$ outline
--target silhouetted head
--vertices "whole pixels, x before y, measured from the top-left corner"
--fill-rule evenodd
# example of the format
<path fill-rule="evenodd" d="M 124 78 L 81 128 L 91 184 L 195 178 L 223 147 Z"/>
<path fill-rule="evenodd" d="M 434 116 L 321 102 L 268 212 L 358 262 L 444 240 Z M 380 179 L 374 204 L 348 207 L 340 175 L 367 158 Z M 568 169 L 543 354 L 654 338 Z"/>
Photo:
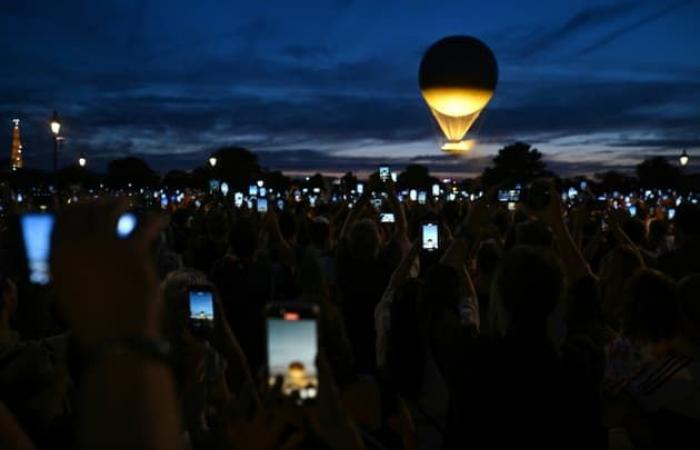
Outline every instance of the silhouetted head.
<path fill-rule="evenodd" d="M 442 264 L 435 264 L 427 271 L 424 282 L 423 291 L 424 300 L 427 305 L 443 307 L 456 311 L 460 300 L 460 279 L 456 271 L 453 267 Z"/>
<path fill-rule="evenodd" d="M 377 257 L 379 250 L 379 234 L 375 222 L 369 219 L 364 219 L 355 223 L 351 229 L 349 242 L 351 255 L 356 259 L 362 261 L 369 261 L 373 260 Z"/>
<path fill-rule="evenodd" d="M 538 247 L 542 247 L 546 249 L 550 249 L 552 248 L 554 236 L 550 229 L 542 221 L 526 221 L 517 225 L 516 230 L 516 245 L 525 245 Z"/>
<path fill-rule="evenodd" d="M 320 249 L 326 249 L 330 244 L 330 222 L 324 217 L 315 217 L 309 224 L 309 234 L 311 242 L 314 246 Z"/>
<path fill-rule="evenodd" d="M 493 281 L 491 294 L 493 307 L 491 308 L 493 329 L 503 334 L 546 334 L 546 321 L 563 297 L 564 275 L 560 263 L 550 252 L 540 248 L 525 246 L 516 246 L 506 254 Z"/>
<path fill-rule="evenodd" d="M 649 237 L 650 241 L 654 242 L 658 242 L 663 240 L 668 233 L 669 226 L 667 222 L 663 220 L 655 219 L 649 223 Z"/>
<path fill-rule="evenodd" d="M 480 275 L 492 275 L 495 271 L 503 257 L 503 253 L 501 249 L 492 239 L 481 243 L 477 252 L 477 257 L 476 261 L 477 269 Z"/>
<path fill-rule="evenodd" d="M 700 274 L 695 274 L 684 278 L 679 282 L 678 287 L 679 306 L 683 333 L 688 339 L 698 345 L 700 345 Z"/>
<path fill-rule="evenodd" d="M 258 234 L 252 221 L 246 218 L 236 220 L 229 236 L 229 242 L 231 249 L 235 255 L 241 259 L 252 259 L 258 247 Z"/>
<path fill-rule="evenodd" d="M 205 216 L 205 228 L 209 239 L 219 242 L 225 242 L 225 240 L 229 231 L 229 222 L 227 213 L 222 205 L 214 204 L 207 209 Z"/>
<path fill-rule="evenodd" d="M 700 206 L 686 203 L 684 203 L 677 208 L 677 212 L 675 218 L 675 222 L 676 230 L 682 239 L 697 239 L 700 235 Z"/>
<path fill-rule="evenodd" d="M 642 244 L 646 237 L 646 231 L 644 223 L 638 218 L 631 217 L 624 220 L 621 225 L 622 229 L 632 242 L 638 245 Z"/>
<path fill-rule="evenodd" d="M 17 308 L 17 288 L 14 282 L 4 273 L 0 272 L 0 314 L 8 319 L 13 316 Z"/>
<path fill-rule="evenodd" d="M 631 248 L 624 246 L 618 246 L 613 249 L 602 258 L 599 270 L 599 274 L 603 314 L 607 324 L 617 329 L 621 326 L 625 308 L 624 303 L 624 298 L 622 294 L 625 284 L 631 276 L 643 267 L 643 262 L 637 253 Z"/>
<path fill-rule="evenodd" d="M 679 310 L 676 286 L 670 278 L 660 272 L 649 269 L 641 269 L 628 280 L 624 292 L 626 305 L 624 327 L 626 334 L 641 345 L 648 343 L 654 343 L 673 338 L 679 334 Z"/>

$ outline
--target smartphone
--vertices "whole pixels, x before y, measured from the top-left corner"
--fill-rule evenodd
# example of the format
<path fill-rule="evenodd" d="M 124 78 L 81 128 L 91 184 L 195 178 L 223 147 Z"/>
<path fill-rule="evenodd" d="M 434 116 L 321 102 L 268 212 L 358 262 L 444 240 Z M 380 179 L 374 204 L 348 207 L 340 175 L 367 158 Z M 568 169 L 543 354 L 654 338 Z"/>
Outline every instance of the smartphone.
<path fill-rule="evenodd" d="M 318 388 L 318 374 L 316 366 L 316 360 L 318 352 L 318 306 L 300 303 L 296 304 L 274 303 L 266 306 L 267 364 L 267 378 L 270 386 L 275 386 L 277 379 L 281 378 L 281 394 L 294 398 L 299 404 L 312 400 L 317 396 Z"/>
<path fill-rule="evenodd" d="M 628 211 L 630 215 L 630 216 L 635 217 L 637 214 L 637 208 L 635 205 L 631 205 L 628 207 Z"/>
<path fill-rule="evenodd" d="M 265 198 L 259 198 L 257 201 L 257 211 L 260 213 L 266 213 L 268 210 L 268 200 Z"/>
<path fill-rule="evenodd" d="M 390 170 L 389 166 L 379 166 L 378 171 L 380 180 L 383 182 L 387 182 L 390 178 Z"/>
<path fill-rule="evenodd" d="M 419 191 L 417 197 L 418 203 L 422 205 L 425 205 L 427 201 L 427 195 L 425 191 Z"/>
<path fill-rule="evenodd" d="M 210 180 L 209 182 L 210 192 L 214 192 L 219 190 L 220 188 L 220 181 L 218 180 Z"/>
<path fill-rule="evenodd" d="M 395 172 L 391 172 L 390 175 L 392 182 L 396 183 L 398 179 L 398 174 Z"/>
<path fill-rule="evenodd" d="M 382 199 L 380 198 L 374 198 L 369 201 L 376 210 L 380 210 L 382 206 Z"/>
<path fill-rule="evenodd" d="M 422 225 L 422 249 L 426 251 L 430 252 L 438 250 L 439 246 L 438 224 L 434 222 L 427 222 Z"/>
<path fill-rule="evenodd" d="M 673 208 L 669 208 L 667 211 L 667 216 L 668 220 L 673 220 L 675 216 L 676 212 L 677 211 Z"/>
<path fill-rule="evenodd" d="M 240 208 L 242 205 L 244 200 L 243 193 L 241 192 L 237 192 L 235 193 L 234 194 L 234 205 L 235 207 Z"/>
<path fill-rule="evenodd" d="M 267 189 L 264 187 L 259 187 L 258 192 L 261 197 L 263 197 L 267 195 Z"/>
<path fill-rule="evenodd" d="M 516 202 L 520 201 L 520 189 L 509 189 L 505 190 L 498 190 L 498 201 L 504 203 L 509 203 Z"/>
<path fill-rule="evenodd" d="M 410 200 L 415 202 L 417 199 L 417 192 L 415 189 L 411 189 L 409 192 L 409 198 Z"/>
<path fill-rule="evenodd" d="M 189 290 L 189 299 L 190 321 L 192 328 L 196 330 L 211 329 L 214 327 L 214 309 L 213 290 L 208 286 L 192 286 Z"/>
<path fill-rule="evenodd" d="M 283 211 L 284 209 L 285 203 L 283 199 L 278 199 L 276 202 L 277 208 L 278 210 Z"/>
<path fill-rule="evenodd" d="M 117 228 L 116 232 L 118 237 L 122 239 L 128 238 L 132 233 L 136 227 L 138 223 L 138 219 L 136 214 L 132 212 L 126 212 L 119 217 L 117 224 Z"/>
<path fill-rule="evenodd" d="M 50 280 L 49 264 L 51 237 L 55 220 L 55 216 L 51 213 L 25 213 L 20 217 L 21 225 L 21 229 L 29 272 L 29 281 L 36 284 L 44 285 L 48 284 Z"/>
<path fill-rule="evenodd" d="M 356 190 L 359 195 L 363 194 L 364 190 L 364 185 L 362 183 L 358 183 L 356 187 Z"/>
<path fill-rule="evenodd" d="M 380 221 L 380 223 L 395 223 L 395 218 L 394 213 L 381 213 L 379 217 Z"/>
<path fill-rule="evenodd" d="M 258 186 L 256 185 L 249 185 L 249 196 L 257 196 L 258 194 Z"/>
<path fill-rule="evenodd" d="M 432 195 L 435 197 L 439 197 L 440 193 L 440 188 L 439 184 L 433 184 L 432 187 Z"/>

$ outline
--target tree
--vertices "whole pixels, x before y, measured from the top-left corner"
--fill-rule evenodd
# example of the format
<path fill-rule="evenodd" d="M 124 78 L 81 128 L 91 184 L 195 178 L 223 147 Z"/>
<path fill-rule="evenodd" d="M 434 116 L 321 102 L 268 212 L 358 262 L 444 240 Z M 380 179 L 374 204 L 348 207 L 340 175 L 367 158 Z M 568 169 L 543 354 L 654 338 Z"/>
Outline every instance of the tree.
<path fill-rule="evenodd" d="M 599 173 L 595 174 L 595 177 L 598 181 L 598 187 L 601 192 L 611 192 L 615 191 L 622 192 L 629 192 L 636 188 L 638 182 L 636 178 L 616 171 L 611 170 L 603 173 Z"/>
<path fill-rule="evenodd" d="M 213 156 L 217 158 L 217 162 L 216 166 L 210 169 L 211 177 L 228 183 L 231 188 L 241 191 L 247 190 L 249 185 L 260 177 L 261 171 L 256 155 L 245 148 L 237 147 L 224 147 L 214 152 Z"/>
<path fill-rule="evenodd" d="M 164 176 L 162 184 L 168 188 L 173 189 L 182 189 L 194 187 L 194 181 L 192 175 L 185 171 L 181 170 L 171 170 Z"/>
<path fill-rule="evenodd" d="M 681 184 L 681 172 L 678 167 L 669 163 L 667 159 L 661 156 L 657 156 L 646 159 L 636 167 L 636 173 L 641 186 L 648 188 L 678 188 Z"/>
<path fill-rule="evenodd" d="M 310 189 L 317 188 L 325 192 L 325 179 L 321 173 L 316 173 L 303 183 L 304 186 Z"/>
<path fill-rule="evenodd" d="M 419 164 L 409 164 L 402 173 L 399 174 L 397 181 L 397 187 L 400 189 L 411 189 L 428 190 L 432 183 L 435 179 L 430 176 L 428 168 Z"/>
<path fill-rule="evenodd" d="M 61 168 L 57 174 L 57 179 L 58 185 L 62 188 L 73 185 L 91 186 L 97 184 L 97 176 L 86 168 L 75 164 Z"/>
<path fill-rule="evenodd" d="M 276 192 L 284 192 L 290 189 L 291 184 L 291 180 L 280 171 L 272 171 L 264 174 L 263 178 L 267 187 L 272 189 Z"/>
<path fill-rule="evenodd" d="M 110 185 L 117 188 L 122 188 L 126 187 L 130 184 L 137 187 L 149 187 L 157 185 L 159 180 L 158 174 L 142 159 L 135 157 L 126 157 L 120 159 L 112 160 L 108 165 L 107 174 L 107 178 Z"/>
<path fill-rule="evenodd" d="M 487 188 L 505 182 L 518 182 L 524 184 L 529 182 L 537 178 L 554 175 L 546 169 L 546 165 L 542 159 L 542 155 L 537 149 L 526 143 L 520 142 L 516 142 L 499 150 L 498 154 L 493 160 L 494 166 L 486 168 L 482 175 L 482 184 Z"/>
<path fill-rule="evenodd" d="M 349 194 L 353 190 L 357 189 L 358 180 L 356 176 L 351 172 L 347 172 L 340 180 L 342 192 Z"/>

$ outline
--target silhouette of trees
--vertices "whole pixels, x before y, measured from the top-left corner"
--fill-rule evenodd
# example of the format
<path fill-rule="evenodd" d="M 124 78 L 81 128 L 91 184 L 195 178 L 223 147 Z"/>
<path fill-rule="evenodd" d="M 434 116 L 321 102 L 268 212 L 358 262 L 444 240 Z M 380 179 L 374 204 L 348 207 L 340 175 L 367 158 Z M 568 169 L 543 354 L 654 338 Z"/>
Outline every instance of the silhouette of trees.
<path fill-rule="evenodd" d="M 215 167 L 207 167 L 211 177 L 228 183 L 230 187 L 235 190 L 244 191 L 251 183 L 256 181 L 261 175 L 261 170 L 256 155 L 245 148 L 237 147 L 224 147 L 212 153 L 217 159 L 217 163 Z"/>
<path fill-rule="evenodd" d="M 114 160 L 108 164 L 107 175 L 108 183 L 112 186 L 118 188 L 122 188 L 126 187 L 130 184 L 136 187 L 151 187 L 157 185 L 159 181 L 159 176 L 144 160 L 136 157 L 128 157 Z"/>
<path fill-rule="evenodd" d="M 486 188 L 505 182 L 519 182 L 525 184 L 537 178 L 545 176 L 553 176 L 552 172 L 548 171 L 539 150 L 524 142 L 516 142 L 499 150 L 498 154 L 493 160 L 494 165 L 485 169 L 482 175 L 482 184 Z"/>
<path fill-rule="evenodd" d="M 194 180 L 192 174 L 182 170 L 170 170 L 164 177 L 162 183 L 163 186 L 172 189 L 183 189 L 195 187 Z"/>
<path fill-rule="evenodd" d="M 642 186 L 652 188 L 676 188 L 680 187 L 682 183 L 681 176 L 681 170 L 676 166 L 671 164 L 665 157 L 659 156 L 648 158 L 636 166 L 636 173 L 640 183 Z"/>
<path fill-rule="evenodd" d="M 289 190 L 291 186 L 291 180 L 280 171 L 274 171 L 270 172 L 266 172 L 263 177 L 264 180 L 267 187 L 274 190 L 276 192 L 283 192 Z"/>
<path fill-rule="evenodd" d="M 409 164 L 404 171 L 399 174 L 397 180 L 397 187 L 400 189 L 411 189 L 428 190 L 433 182 L 437 181 L 436 179 L 430 176 L 428 167 L 418 164 Z"/>
<path fill-rule="evenodd" d="M 611 170 L 602 173 L 598 173 L 594 175 L 595 178 L 598 182 L 597 186 L 601 192 L 611 192 L 615 191 L 622 192 L 627 192 L 636 188 L 638 184 L 638 180 L 633 176 L 627 175 L 617 171 Z"/>
<path fill-rule="evenodd" d="M 99 177 L 94 173 L 84 167 L 74 164 L 61 168 L 57 174 L 57 183 L 62 188 L 73 185 L 91 186 L 97 184 Z"/>

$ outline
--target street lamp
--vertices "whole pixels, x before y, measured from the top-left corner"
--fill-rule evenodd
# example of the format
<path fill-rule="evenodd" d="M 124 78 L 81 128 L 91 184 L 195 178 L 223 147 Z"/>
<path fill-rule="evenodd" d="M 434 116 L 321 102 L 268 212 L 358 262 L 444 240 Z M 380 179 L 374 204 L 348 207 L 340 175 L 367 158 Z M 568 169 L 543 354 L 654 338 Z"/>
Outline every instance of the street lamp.
<path fill-rule="evenodd" d="M 78 159 L 78 165 L 82 168 L 86 167 L 87 161 L 86 157 L 82 154 L 81 154 Z"/>
<path fill-rule="evenodd" d="M 212 168 L 216 166 L 217 164 L 217 158 L 215 156 L 211 156 L 208 161 L 209 161 L 209 163 Z"/>
<path fill-rule="evenodd" d="M 683 166 L 683 167 L 687 165 L 689 161 L 689 156 L 686 150 L 683 150 L 683 151 L 679 159 L 681 166 Z"/>
<path fill-rule="evenodd" d="M 58 153 L 59 133 L 61 126 L 58 114 L 55 110 L 51 119 L 50 125 L 50 129 L 54 135 L 53 167 L 54 175 L 57 171 L 58 161 Z"/>

